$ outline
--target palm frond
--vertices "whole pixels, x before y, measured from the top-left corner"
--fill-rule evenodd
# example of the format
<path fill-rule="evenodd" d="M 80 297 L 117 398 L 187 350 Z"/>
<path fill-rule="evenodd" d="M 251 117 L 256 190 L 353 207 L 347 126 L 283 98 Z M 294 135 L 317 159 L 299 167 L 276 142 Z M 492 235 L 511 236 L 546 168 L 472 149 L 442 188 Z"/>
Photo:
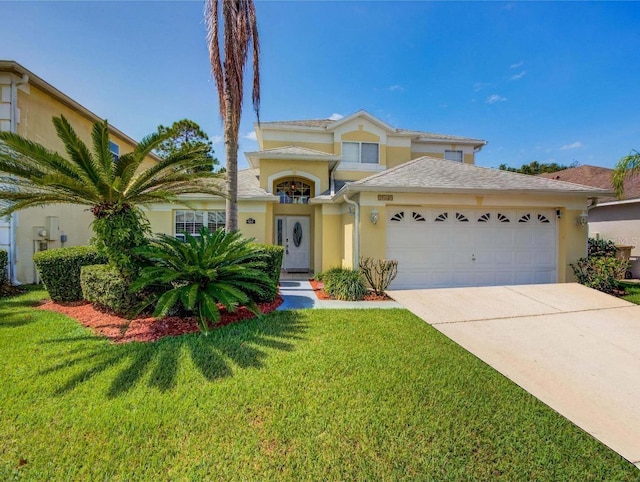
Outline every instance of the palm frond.
<path fill-rule="evenodd" d="M 612 186 L 614 189 L 618 198 L 622 197 L 624 193 L 624 184 L 625 180 L 640 173 L 640 152 L 633 150 L 630 154 L 620 159 L 616 165 L 612 177 Z"/>

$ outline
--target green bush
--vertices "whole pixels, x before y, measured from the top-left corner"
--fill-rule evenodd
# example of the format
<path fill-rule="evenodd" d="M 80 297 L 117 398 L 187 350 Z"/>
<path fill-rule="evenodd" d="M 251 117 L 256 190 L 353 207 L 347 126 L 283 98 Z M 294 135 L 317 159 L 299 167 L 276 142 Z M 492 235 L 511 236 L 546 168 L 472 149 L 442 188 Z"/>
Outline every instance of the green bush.
<path fill-rule="evenodd" d="M 80 282 L 80 273 L 82 266 L 99 264 L 107 262 L 107 258 L 99 254 L 94 247 L 88 246 L 71 247 L 59 248 L 36 253 L 33 258 L 37 269 L 44 284 L 52 300 L 59 302 L 79 301 L 83 299 L 82 290 Z"/>
<path fill-rule="evenodd" d="M 323 278 L 325 292 L 337 300 L 353 301 L 362 300 L 368 291 L 363 277 L 361 273 L 351 269 L 341 268 L 339 269 L 332 269 L 324 273 Z"/>
<path fill-rule="evenodd" d="M 588 241 L 588 257 L 617 257 L 618 249 L 615 245 L 614 241 L 601 239 L 589 238 Z"/>
<path fill-rule="evenodd" d="M 81 267 L 80 281 L 82 292 L 84 299 L 121 315 L 128 314 L 135 306 L 137 302 L 137 297 L 129 292 L 130 283 L 125 279 L 118 269 L 109 265 L 100 264 L 98 265 L 89 265 Z"/>
<path fill-rule="evenodd" d="M 342 272 L 343 268 L 341 267 L 333 267 L 323 272 L 316 273 L 314 276 L 314 280 L 320 282 L 324 282 L 326 278 L 331 276 L 336 273 Z"/>
<path fill-rule="evenodd" d="M 8 252 L 4 250 L 0 250 L 0 285 L 4 285 L 8 283 L 7 269 L 8 265 Z"/>
<path fill-rule="evenodd" d="M 624 278 L 625 271 L 628 269 L 628 262 L 614 257 L 601 257 L 595 256 L 587 258 L 580 258 L 577 262 L 570 265 L 579 283 L 606 293 L 612 293 L 620 288 L 620 280 Z"/>
<path fill-rule="evenodd" d="M 148 300 L 147 306 L 155 303 L 154 316 L 162 318 L 179 304 L 196 315 L 199 328 L 204 332 L 209 332 L 212 323 L 217 323 L 221 316 L 218 304 L 233 312 L 240 306 L 244 306 L 257 315 L 261 314 L 254 300 L 272 290 L 274 281 L 267 273 L 266 254 L 253 246 L 238 231 L 228 233 L 221 229 L 211 232 L 202 227 L 197 238 L 185 233 L 185 243 L 171 236 L 161 235 L 147 245 L 136 249 L 136 253 L 146 259 L 151 265 L 142 269 L 139 277 L 131 285 L 131 292 L 153 288 L 152 296 Z"/>
<path fill-rule="evenodd" d="M 255 260 L 266 263 L 265 271 L 274 283 L 266 289 L 264 294 L 258 294 L 253 297 L 254 301 L 259 302 L 270 302 L 274 300 L 278 293 L 278 285 L 280 278 L 282 263 L 284 252 L 284 248 L 281 246 L 258 244 L 249 245 L 261 253 L 260 258 Z"/>

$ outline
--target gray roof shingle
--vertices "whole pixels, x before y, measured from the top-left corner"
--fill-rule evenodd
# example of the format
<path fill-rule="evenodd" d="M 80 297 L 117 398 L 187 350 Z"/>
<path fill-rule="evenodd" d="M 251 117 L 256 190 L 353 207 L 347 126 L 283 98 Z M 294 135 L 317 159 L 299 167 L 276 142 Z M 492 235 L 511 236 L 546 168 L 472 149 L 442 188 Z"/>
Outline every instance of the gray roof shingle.
<path fill-rule="evenodd" d="M 584 194 L 595 196 L 603 196 L 611 193 L 607 190 L 576 184 L 467 164 L 425 156 L 350 184 L 353 190 L 386 189 L 413 191 L 446 192 L 457 191 L 476 191 L 480 192 L 499 191 L 549 192 Z"/>

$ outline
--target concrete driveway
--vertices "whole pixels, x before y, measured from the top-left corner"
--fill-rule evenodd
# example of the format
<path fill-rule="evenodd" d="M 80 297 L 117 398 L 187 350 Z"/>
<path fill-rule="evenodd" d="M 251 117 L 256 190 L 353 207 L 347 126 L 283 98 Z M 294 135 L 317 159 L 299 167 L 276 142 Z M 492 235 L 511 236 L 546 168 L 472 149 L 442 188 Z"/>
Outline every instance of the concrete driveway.
<path fill-rule="evenodd" d="M 624 301 L 577 284 L 548 284 L 519 286 L 390 291 L 390 296 L 431 325 L 640 468 L 640 306 Z"/>

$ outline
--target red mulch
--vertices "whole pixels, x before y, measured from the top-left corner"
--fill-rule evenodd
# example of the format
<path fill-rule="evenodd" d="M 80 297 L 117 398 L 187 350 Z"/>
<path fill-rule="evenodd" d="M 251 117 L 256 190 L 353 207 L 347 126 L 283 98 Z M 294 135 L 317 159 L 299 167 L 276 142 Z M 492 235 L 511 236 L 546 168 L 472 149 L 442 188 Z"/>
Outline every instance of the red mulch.
<path fill-rule="evenodd" d="M 115 343 L 142 342 L 151 342 L 167 336 L 176 336 L 199 331 L 194 317 L 166 317 L 162 319 L 157 319 L 153 317 L 137 318 L 130 320 L 108 312 L 98 310 L 90 302 L 72 303 L 56 303 L 52 301 L 46 301 L 37 308 L 41 309 L 58 312 L 75 319 L 98 334 L 107 337 Z M 228 312 L 221 308 L 221 320 L 212 327 L 216 328 L 256 316 L 246 308 L 242 307 L 235 312 Z M 258 306 L 263 314 L 273 311 L 284 301 L 279 295 L 272 303 L 259 303 Z"/>
<path fill-rule="evenodd" d="M 324 283 L 315 280 L 311 278 L 309 281 L 311 285 L 314 292 L 319 300 L 332 300 L 331 296 L 324 291 Z M 385 294 L 381 295 L 376 295 L 372 290 L 367 294 L 366 294 L 362 301 L 391 301 L 392 299 Z"/>

